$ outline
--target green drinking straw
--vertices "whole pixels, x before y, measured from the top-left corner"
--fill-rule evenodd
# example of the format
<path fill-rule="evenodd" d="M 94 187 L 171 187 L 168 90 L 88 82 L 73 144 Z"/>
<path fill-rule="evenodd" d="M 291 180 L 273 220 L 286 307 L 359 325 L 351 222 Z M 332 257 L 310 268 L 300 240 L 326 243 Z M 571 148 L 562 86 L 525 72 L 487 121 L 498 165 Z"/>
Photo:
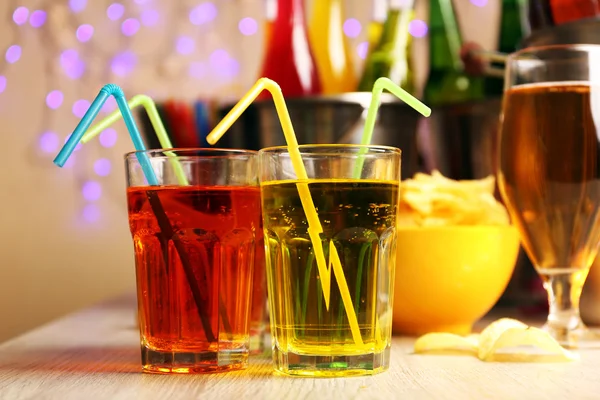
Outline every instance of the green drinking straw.
<path fill-rule="evenodd" d="M 169 149 L 173 147 L 162 121 L 158 113 L 155 103 L 149 96 L 143 95 L 136 95 L 130 99 L 127 103 L 131 110 L 141 105 L 146 111 L 158 138 L 159 142 L 163 149 Z M 81 143 L 87 143 L 122 117 L 122 113 L 118 110 L 116 110 L 93 127 L 89 128 L 81 139 Z M 177 178 L 180 185 L 188 186 L 189 184 L 184 171 L 179 161 L 175 158 L 170 160 Z M 168 156 L 175 156 L 174 152 L 166 151 L 163 153 Z"/>
<path fill-rule="evenodd" d="M 373 87 L 372 96 L 367 115 L 361 142 L 362 145 L 370 145 L 372 140 L 373 132 L 380 103 L 381 96 L 384 89 L 393 94 L 425 117 L 431 116 L 431 109 L 416 98 L 389 79 L 383 77 L 377 79 Z M 354 175 L 354 179 L 360 179 L 364 162 L 364 157 L 359 157 L 355 166 Z M 367 148 L 361 148 L 357 154 L 363 156 L 366 154 Z"/>

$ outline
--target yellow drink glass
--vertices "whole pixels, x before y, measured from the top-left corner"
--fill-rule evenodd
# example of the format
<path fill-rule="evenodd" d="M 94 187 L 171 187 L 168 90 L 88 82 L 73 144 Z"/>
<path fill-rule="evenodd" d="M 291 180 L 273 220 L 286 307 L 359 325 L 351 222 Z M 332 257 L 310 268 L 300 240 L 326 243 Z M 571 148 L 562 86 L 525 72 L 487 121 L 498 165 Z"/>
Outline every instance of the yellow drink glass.
<path fill-rule="evenodd" d="M 309 179 L 297 180 L 287 147 L 266 148 L 259 152 L 262 202 L 274 367 L 283 374 L 306 376 L 341 376 L 374 374 L 389 368 L 394 275 L 396 259 L 396 227 L 400 173 L 400 150 L 392 147 L 352 145 L 308 145 L 298 147 Z M 319 220 L 317 226 L 307 216 L 298 191 L 307 185 Z M 358 178 L 354 177 L 356 161 L 362 159 L 362 173 Z M 322 253 L 313 249 L 314 237 L 320 238 Z"/>

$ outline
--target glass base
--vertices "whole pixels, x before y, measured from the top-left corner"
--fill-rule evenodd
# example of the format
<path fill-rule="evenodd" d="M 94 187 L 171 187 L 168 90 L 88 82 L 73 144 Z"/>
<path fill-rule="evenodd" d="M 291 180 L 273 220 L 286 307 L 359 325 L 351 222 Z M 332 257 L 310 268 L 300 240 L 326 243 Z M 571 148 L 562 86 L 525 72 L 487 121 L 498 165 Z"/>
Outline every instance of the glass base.
<path fill-rule="evenodd" d="M 294 376 L 317 377 L 342 377 L 368 375 L 373 375 L 384 371 L 389 368 L 390 355 L 390 349 L 388 348 L 381 352 L 347 356 L 333 356 L 329 355 L 325 356 L 290 353 L 285 353 L 276 348 L 273 351 L 274 368 L 278 372 L 287 375 Z"/>
<path fill-rule="evenodd" d="M 600 348 L 600 332 L 590 329 L 581 322 L 580 322 L 575 329 L 569 329 L 562 327 L 558 327 L 548 322 L 541 328 L 550 334 L 560 345 L 568 349 L 581 349 Z"/>
<path fill-rule="evenodd" d="M 201 352 L 162 352 L 142 347 L 142 371 L 146 373 L 165 374 L 184 374 L 213 373 L 244 369 L 248 367 L 248 350 L 228 350 L 216 352 L 205 351 Z"/>

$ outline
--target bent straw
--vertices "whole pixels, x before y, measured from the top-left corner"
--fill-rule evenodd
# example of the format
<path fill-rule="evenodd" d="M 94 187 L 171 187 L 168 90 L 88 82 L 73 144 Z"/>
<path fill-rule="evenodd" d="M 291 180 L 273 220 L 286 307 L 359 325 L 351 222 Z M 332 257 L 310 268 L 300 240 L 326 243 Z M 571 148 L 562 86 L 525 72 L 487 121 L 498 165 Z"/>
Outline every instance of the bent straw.
<path fill-rule="evenodd" d="M 162 121 L 158 113 L 155 103 L 149 96 L 143 95 L 136 95 L 129 100 L 128 105 L 131 110 L 139 106 L 143 106 L 151 122 L 157 136 L 160 144 L 163 149 L 169 149 L 173 147 Z M 118 120 L 124 115 L 118 109 L 92 127 L 88 129 L 82 137 L 81 142 L 85 144 L 91 140 Z M 186 186 L 189 184 L 184 171 L 179 161 L 175 158 L 170 160 L 173 166 L 175 174 L 179 184 Z M 173 152 L 164 151 L 165 155 L 170 156 L 176 156 Z"/>
<path fill-rule="evenodd" d="M 349 323 L 354 342 L 359 346 L 364 346 L 358 322 L 338 252 L 332 239 L 329 244 L 330 248 L 329 263 L 326 262 L 322 242 L 320 236 L 323 231 L 308 185 L 308 176 L 301 155 L 295 134 L 281 89 L 274 81 L 266 78 L 260 78 L 255 84 L 219 123 L 207 137 L 208 144 L 214 145 L 225 133 L 257 97 L 262 91 L 267 90 L 271 93 L 288 148 L 293 168 L 297 177 L 300 182 L 296 184 L 301 202 L 308 222 L 308 231 L 316 258 L 318 270 L 324 297 L 326 308 L 329 309 L 331 274 L 332 269 L 340 292 Z"/>
<path fill-rule="evenodd" d="M 135 154 L 150 185 L 159 185 L 148 156 L 145 152 L 145 146 L 121 88 L 113 84 L 108 84 L 103 87 L 74 131 L 58 154 L 54 161 L 57 166 L 62 167 L 66 162 L 90 125 L 98 114 L 102 106 L 111 95 L 115 98 L 126 125 L 135 148 L 139 152 Z M 202 296 L 199 287 L 194 284 L 196 280 L 191 263 L 185 252 L 185 248 L 179 237 L 175 233 L 156 193 L 146 191 L 147 196 L 161 230 L 166 236 L 171 238 L 178 253 L 203 327 L 208 341 L 213 343 L 217 340 L 211 329 L 210 320 L 201 306 L 202 302 Z"/>
<path fill-rule="evenodd" d="M 361 142 L 362 145 L 368 145 L 371 143 L 373 132 L 380 103 L 381 96 L 384 89 L 393 94 L 425 117 L 431 116 L 431 109 L 416 98 L 389 79 L 384 77 L 378 78 L 374 84 L 372 92 L 372 98 L 369 106 Z M 364 162 L 364 156 L 367 150 L 366 148 L 361 148 L 358 153 L 361 157 L 358 157 L 354 172 L 353 179 L 360 179 Z"/>

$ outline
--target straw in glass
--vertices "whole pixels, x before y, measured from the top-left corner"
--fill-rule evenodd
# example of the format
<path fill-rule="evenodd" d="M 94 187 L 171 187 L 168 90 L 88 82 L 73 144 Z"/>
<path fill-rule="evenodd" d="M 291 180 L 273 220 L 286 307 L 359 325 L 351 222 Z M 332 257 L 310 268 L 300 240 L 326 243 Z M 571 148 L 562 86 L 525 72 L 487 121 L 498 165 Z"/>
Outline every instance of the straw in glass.
<path fill-rule="evenodd" d="M 135 148 L 138 152 L 137 156 L 148 183 L 154 186 L 159 184 L 151 165 L 148 155 L 144 152 L 145 146 L 121 88 L 113 84 L 104 86 L 53 162 L 61 168 L 66 162 L 90 125 L 98 114 L 102 106 L 110 96 L 114 97 L 124 120 Z M 209 342 L 214 342 L 218 340 L 212 331 L 210 320 L 202 305 L 202 296 L 190 261 L 185 250 L 184 246 L 179 237 L 175 233 L 156 193 L 147 190 L 147 196 L 158 223 L 159 227 L 165 236 L 171 238 L 181 261 L 206 337 Z M 224 318 L 224 328 L 228 330 L 228 320 Z"/>

